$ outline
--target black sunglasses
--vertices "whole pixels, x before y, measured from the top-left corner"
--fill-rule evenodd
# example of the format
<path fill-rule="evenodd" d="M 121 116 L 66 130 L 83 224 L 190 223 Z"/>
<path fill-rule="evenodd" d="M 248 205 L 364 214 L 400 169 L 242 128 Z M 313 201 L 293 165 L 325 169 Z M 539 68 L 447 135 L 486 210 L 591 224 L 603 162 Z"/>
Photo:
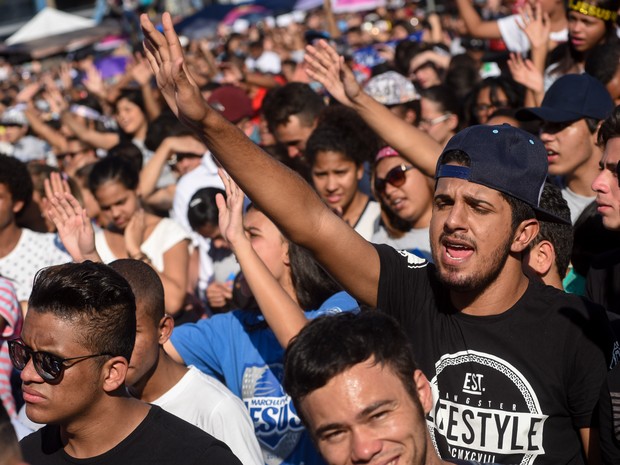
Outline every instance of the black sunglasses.
<path fill-rule="evenodd" d="M 384 193 L 385 190 L 388 183 L 395 187 L 401 187 L 405 183 L 406 179 L 406 172 L 414 168 L 411 166 L 407 166 L 404 164 L 400 164 L 402 165 L 397 166 L 392 169 L 387 173 L 385 178 L 376 177 L 374 184 L 376 193 Z"/>
<path fill-rule="evenodd" d="M 32 357 L 35 370 L 47 382 L 56 381 L 61 377 L 64 370 L 71 367 L 81 361 L 91 358 L 103 356 L 112 356 L 112 354 L 106 353 L 96 354 L 67 358 L 63 358 L 44 351 L 35 351 L 26 345 L 20 339 L 8 340 L 9 353 L 11 361 L 14 366 L 17 370 L 23 370 Z M 68 364 L 71 360 L 74 363 Z"/>

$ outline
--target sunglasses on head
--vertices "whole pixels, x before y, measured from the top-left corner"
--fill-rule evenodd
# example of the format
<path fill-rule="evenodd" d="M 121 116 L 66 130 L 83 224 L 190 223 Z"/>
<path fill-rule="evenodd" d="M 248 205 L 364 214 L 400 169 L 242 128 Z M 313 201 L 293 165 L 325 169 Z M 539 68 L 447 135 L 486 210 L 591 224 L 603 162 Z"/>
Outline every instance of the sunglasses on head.
<path fill-rule="evenodd" d="M 414 166 L 407 166 L 404 164 L 400 164 L 402 165 L 397 166 L 392 169 L 386 174 L 385 178 L 376 177 L 374 185 L 376 193 L 384 193 L 385 190 L 388 183 L 395 187 L 401 187 L 405 183 L 406 179 L 406 172 L 412 169 Z"/>
<path fill-rule="evenodd" d="M 96 354 L 67 358 L 62 358 L 53 354 L 43 351 L 34 351 L 18 339 L 8 341 L 9 353 L 12 364 L 18 370 L 23 370 L 32 357 L 34 367 L 36 371 L 44 380 L 49 382 L 58 380 L 62 375 L 65 370 L 82 361 L 91 358 L 103 356 L 112 356 L 112 354 L 106 353 Z M 72 361 L 74 363 L 67 363 Z"/>

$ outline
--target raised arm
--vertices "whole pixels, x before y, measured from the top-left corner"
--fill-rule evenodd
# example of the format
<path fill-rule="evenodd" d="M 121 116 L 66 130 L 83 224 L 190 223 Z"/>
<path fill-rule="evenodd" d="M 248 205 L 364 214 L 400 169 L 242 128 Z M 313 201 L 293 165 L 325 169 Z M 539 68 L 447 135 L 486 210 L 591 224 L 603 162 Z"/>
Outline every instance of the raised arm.
<path fill-rule="evenodd" d="M 471 0 L 456 0 L 457 7 L 469 34 L 473 37 L 485 39 L 497 39 L 501 38 L 500 30 L 496 20 L 487 21 L 483 20 L 475 9 Z"/>
<path fill-rule="evenodd" d="M 376 305 L 379 270 L 379 258 L 373 246 L 367 242 L 323 204 L 316 193 L 302 178 L 268 155 L 246 137 L 238 128 L 231 124 L 201 98 L 199 88 L 185 67 L 183 53 L 168 13 L 163 14 L 163 23 L 165 36 L 156 30 L 146 15 L 142 15 L 141 22 L 145 37 L 145 50 L 163 96 L 172 110 L 182 122 L 194 129 L 230 175 L 264 213 L 268 215 L 288 238 L 310 250 L 318 261 L 357 299 L 369 305 Z"/>
<path fill-rule="evenodd" d="M 53 172 L 44 182 L 47 201 L 47 214 L 56 226 L 59 236 L 67 251 L 75 262 L 81 262 L 87 260 L 98 262 L 102 261 L 97 252 L 95 246 L 94 231 L 90 220 L 87 216 L 86 212 L 70 192 L 68 184 L 62 179 L 58 173 Z"/>
<path fill-rule="evenodd" d="M 344 65 L 344 60 L 326 41 L 320 40 L 316 46 L 306 46 L 305 62 L 308 66 L 306 71 L 311 78 L 319 82 L 341 103 L 355 109 L 371 128 L 389 145 L 395 149 L 418 169 L 428 176 L 434 176 L 437 159 L 441 153 L 442 147 L 426 133 L 397 117 L 386 107 L 375 100 L 363 91 L 348 66 Z"/>
<path fill-rule="evenodd" d="M 286 348 L 291 339 L 303 328 L 307 320 L 301 308 L 282 287 L 277 281 L 256 253 L 245 233 L 242 222 L 243 194 L 234 181 L 220 170 L 219 174 L 223 181 L 226 188 L 226 199 L 219 193 L 216 198 L 219 214 L 219 227 L 222 234 L 230 245 L 238 261 L 244 276 L 254 296 L 263 315 L 282 346 Z"/>

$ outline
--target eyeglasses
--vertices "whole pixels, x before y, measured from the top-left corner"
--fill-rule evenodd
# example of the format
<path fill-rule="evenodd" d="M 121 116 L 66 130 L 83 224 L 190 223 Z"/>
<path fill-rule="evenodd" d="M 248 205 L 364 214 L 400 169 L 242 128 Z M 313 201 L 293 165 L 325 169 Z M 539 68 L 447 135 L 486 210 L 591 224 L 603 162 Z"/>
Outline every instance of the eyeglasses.
<path fill-rule="evenodd" d="M 498 101 L 496 102 L 492 102 L 488 104 L 479 104 L 474 107 L 474 111 L 475 113 L 479 113 L 488 112 L 491 108 L 495 108 L 497 109 L 502 108 L 506 108 L 510 105 L 508 101 Z"/>
<path fill-rule="evenodd" d="M 445 121 L 452 116 L 452 113 L 447 113 L 442 115 L 441 115 L 432 119 L 421 119 L 419 123 L 419 126 L 425 126 L 430 127 Z"/>
<path fill-rule="evenodd" d="M 383 194 L 385 190 L 388 183 L 395 187 L 400 187 L 405 184 L 406 178 L 406 172 L 414 168 L 411 166 L 407 166 L 403 164 L 392 169 L 387 173 L 385 178 L 376 177 L 374 184 L 376 193 Z"/>
<path fill-rule="evenodd" d="M 36 371 L 47 382 L 56 381 L 61 377 L 64 370 L 71 367 L 81 361 L 91 358 L 103 356 L 114 356 L 109 353 L 103 353 L 67 358 L 63 358 L 44 351 L 34 351 L 18 339 L 8 341 L 9 353 L 11 361 L 14 366 L 17 370 L 23 370 L 32 357 L 34 367 Z M 74 363 L 68 364 L 71 360 Z"/>

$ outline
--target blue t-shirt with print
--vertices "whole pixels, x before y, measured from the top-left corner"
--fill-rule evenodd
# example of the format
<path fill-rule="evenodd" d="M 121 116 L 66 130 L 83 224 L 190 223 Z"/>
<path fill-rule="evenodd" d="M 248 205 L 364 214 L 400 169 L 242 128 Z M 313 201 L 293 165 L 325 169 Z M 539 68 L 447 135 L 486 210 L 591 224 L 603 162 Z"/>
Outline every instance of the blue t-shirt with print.
<path fill-rule="evenodd" d="M 174 328 L 171 343 L 187 365 L 194 365 L 202 371 L 219 379 L 235 394 L 243 400 L 253 421 L 256 434 L 262 449 L 266 465 L 323 465 L 324 462 L 316 450 L 296 413 L 291 400 L 284 392 L 282 386 L 284 350 L 260 313 L 251 311 L 237 310 Z M 319 309 L 305 312 L 307 318 L 312 319 L 322 315 L 358 310 L 358 303 L 345 292 L 340 292 L 325 301 Z"/>

